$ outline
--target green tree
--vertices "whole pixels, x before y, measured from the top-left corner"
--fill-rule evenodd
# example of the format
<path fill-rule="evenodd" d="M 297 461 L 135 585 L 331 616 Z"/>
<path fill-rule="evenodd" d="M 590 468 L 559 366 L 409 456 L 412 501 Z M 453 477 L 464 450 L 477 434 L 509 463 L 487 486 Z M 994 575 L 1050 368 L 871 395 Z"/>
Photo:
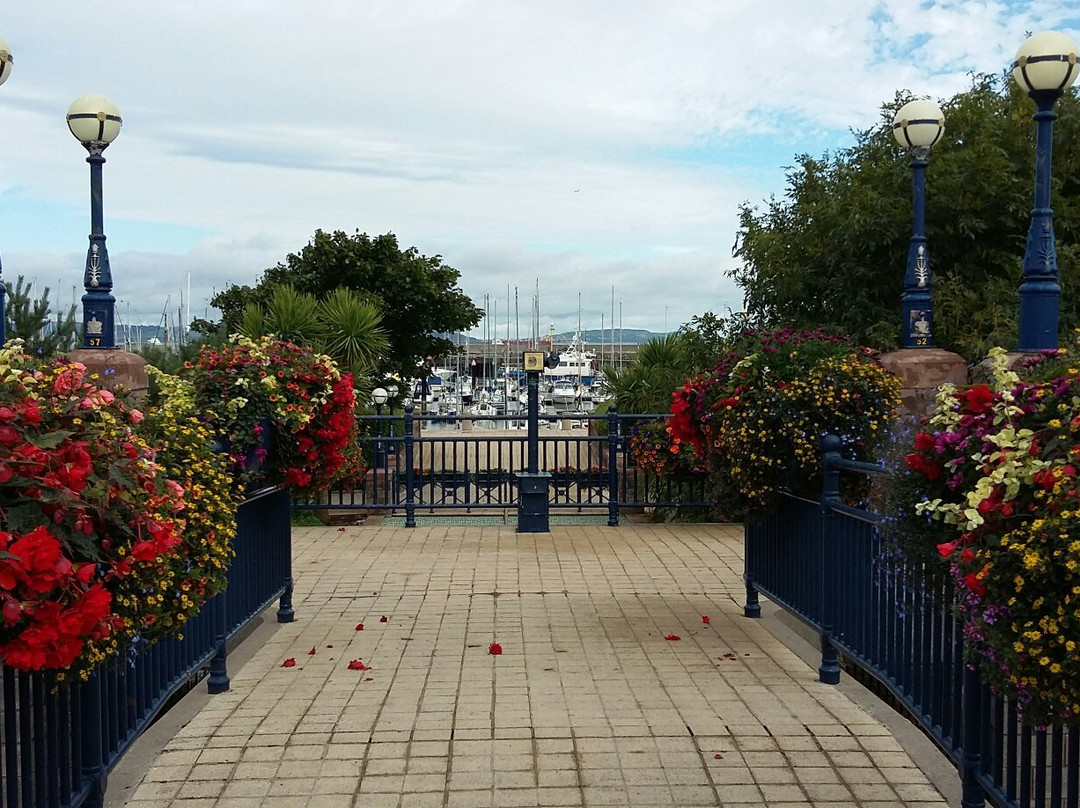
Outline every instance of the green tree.
<path fill-rule="evenodd" d="M 17 337 L 23 339 L 26 351 L 39 356 L 50 357 L 72 350 L 75 346 L 78 336 L 75 320 L 75 305 L 71 305 L 65 313 L 58 312 L 53 319 L 49 297 L 49 288 L 45 287 L 40 298 L 33 298 L 32 293 L 33 284 L 26 282 L 24 276 L 19 275 L 13 288 L 8 288 L 5 312 L 7 337 L 12 338 Z"/>
<path fill-rule="evenodd" d="M 437 256 L 424 256 L 414 247 L 402 250 L 392 233 L 373 237 L 357 232 L 351 236 L 340 230 L 329 233 L 318 230 L 308 245 L 297 253 L 289 254 L 281 264 L 266 270 L 255 288 L 231 286 L 210 302 L 223 312 L 223 320 L 231 330 L 239 327 L 244 308 L 250 303 L 267 304 L 275 287 L 287 284 L 320 300 L 326 300 L 338 288 L 350 289 L 369 297 L 381 310 L 389 348 L 377 367 L 380 374 L 397 373 L 405 377 L 414 377 L 427 358 L 454 352 L 457 348 L 451 340 L 440 335 L 469 330 L 479 322 L 482 313 L 457 285 L 460 273 Z"/>
<path fill-rule="evenodd" d="M 886 350 L 898 347 L 903 277 L 911 229 L 911 176 L 907 157 L 896 145 L 891 132 L 894 113 L 910 96 L 902 93 L 882 107 L 880 123 L 855 135 L 855 145 L 817 159 L 803 153 L 788 171 L 784 196 L 770 198 L 762 209 L 744 203 L 734 255 L 743 262 L 730 273 L 745 292 L 746 318 L 757 327 L 827 327 L 846 332 L 858 341 Z M 992 345 L 1015 346 L 1021 268 L 1034 192 L 1034 103 L 1006 76 L 979 75 L 970 89 L 942 103 L 946 132 L 931 154 L 926 193 L 926 229 L 933 273 L 936 344 L 976 360 Z M 1072 89 L 1060 100 L 1054 135 L 1053 203 L 1062 287 L 1061 322 L 1063 334 L 1080 325 L 1080 296 L 1070 292 L 1080 276 L 1080 102 Z"/>

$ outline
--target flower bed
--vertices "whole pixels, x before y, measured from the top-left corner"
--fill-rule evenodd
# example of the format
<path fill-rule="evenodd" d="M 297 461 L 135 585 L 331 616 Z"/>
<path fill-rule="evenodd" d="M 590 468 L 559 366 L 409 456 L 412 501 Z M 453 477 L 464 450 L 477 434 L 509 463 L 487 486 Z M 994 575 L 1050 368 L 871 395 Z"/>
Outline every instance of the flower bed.
<path fill-rule="evenodd" d="M 916 439 L 892 496 L 901 502 L 901 520 L 894 528 L 906 557 L 927 563 L 930 571 L 943 560 L 954 583 L 968 641 L 969 657 L 995 689 L 1020 701 L 1027 723 L 1080 725 L 1080 370 L 1077 355 L 1061 352 L 1028 364 L 1036 375 L 1023 380 L 1008 368 L 1004 350 L 992 351 L 993 374 L 991 384 L 941 390 L 935 412 Z"/>
<path fill-rule="evenodd" d="M 144 415 L 119 396 L 90 384 L 82 365 L 61 360 L 44 366 L 23 352 L 17 339 L 0 350 L 0 548 L 0 612 L 0 656 L 7 665 L 24 671 L 50 669 L 83 676 L 109 656 L 182 625 L 190 612 L 183 607 L 179 586 L 192 580 L 183 553 L 190 548 L 182 536 L 184 515 L 193 500 L 182 484 L 168 477 L 165 466 L 184 454 L 168 445 L 155 445 L 135 430 Z"/>
<path fill-rule="evenodd" d="M 253 340 L 237 336 L 235 344 L 222 349 L 203 349 L 195 362 L 185 365 L 185 375 L 193 385 L 196 405 L 211 417 L 218 428 L 227 436 L 235 473 L 247 484 L 259 479 L 263 484 L 288 486 L 296 499 L 312 500 L 331 486 L 344 466 L 352 474 L 359 468 L 359 460 L 346 467 L 347 448 L 356 442 L 355 402 L 351 374 L 341 374 L 332 360 L 305 347 L 267 337 Z M 263 468 L 253 469 L 248 458 L 253 455 L 261 462 L 266 459 L 260 418 L 268 418 L 280 434 L 275 455 Z"/>
<path fill-rule="evenodd" d="M 841 436 L 847 457 L 868 460 L 882 441 L 899 403 L 900 381 L 880 367 L 873 351 L 818 331 L 785 331 L 744 333 L 741 340 L 707 373 L 690 380 L 673 394 L 672 413 L 667 429 L 673 462 L 660 450 L 644 457 L 645 464 L 664 471 L 684 464 L 685 447 L 692 447 L 692 465 L 707 471 L 710 499 L 720 517 L 737 520 L 769 510 L 781 488 L 816 493 L 820 480 L 820 439 L 830 433 Z M 848 489 L 844 496 L 854 500 L 866 492 Z"/>

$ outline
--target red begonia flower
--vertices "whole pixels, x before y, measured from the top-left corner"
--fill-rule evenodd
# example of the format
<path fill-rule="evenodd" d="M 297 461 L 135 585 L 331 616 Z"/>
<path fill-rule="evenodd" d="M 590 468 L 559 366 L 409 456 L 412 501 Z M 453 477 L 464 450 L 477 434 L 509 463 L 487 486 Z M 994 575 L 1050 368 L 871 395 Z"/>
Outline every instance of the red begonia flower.
<path fill-rule="evenodd" d="M 358 670 L 360 671 L 369 670 L 369 667 L 364 664 L 360 659 L 354 659 L 349 662 L 348 667 L 349 670 Z"/>

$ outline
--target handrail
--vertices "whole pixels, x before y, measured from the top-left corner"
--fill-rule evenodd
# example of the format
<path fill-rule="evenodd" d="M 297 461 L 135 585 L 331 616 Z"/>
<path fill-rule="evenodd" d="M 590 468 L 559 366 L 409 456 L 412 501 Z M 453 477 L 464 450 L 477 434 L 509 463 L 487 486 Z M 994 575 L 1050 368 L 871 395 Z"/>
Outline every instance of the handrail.
<path fill-rule="evenodd" d="M 184 639 L 165 638 L 133 655 L 112 660 L 93 672 L 87 681 L 57 685 L 53 674 L 20 672 L 6 666 L 0 667 L 0 716 L 0 758 L 3 762 L 0 805 L 22 808 L 98 808 L 102 805 L 108 774 L 134 742 L 183 688 L 196 683 L 209 664 L 208 692 L 220 692 L 230 687 L 226 668 L 227 642 L 280 597 L 279 622 L 292 620 L 290 493 L 277 488 L 262 488 L 249 494 L 238 510 L 235 555 L 227 574 L 227 589 L 210 600 L 184 625 Z"/>

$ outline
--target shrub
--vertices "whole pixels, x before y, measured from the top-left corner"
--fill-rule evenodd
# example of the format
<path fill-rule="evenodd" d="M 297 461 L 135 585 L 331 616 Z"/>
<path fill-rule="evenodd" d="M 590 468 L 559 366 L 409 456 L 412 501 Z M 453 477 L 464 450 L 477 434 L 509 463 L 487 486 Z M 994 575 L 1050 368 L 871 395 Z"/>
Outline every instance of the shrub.
<path fill-rule="evenodd" d="M 1053 352 L 1046 362 L 1027 363 L 1035 375 L 1023 380 L 1009 369 L 1005 351 L 993 349 L 991 383 L 962 388 L 944 387 L 924 431 L 917 434 L 898 486 L 910 496 L 899 529 L 905 554 L 914 559 L 944 561 L 957 592 L 957 607 L 965 622 L 968 657 L 997 691 L 1019 700 L 1027 723 L 1080 725 L 1080 442 L 1080 359 L 1075 352 Z"/>
<path fill-rule="evenodd" d="M 237 336 L 235 344 L 220 349 L 204 348 L 193 363 L 185 363 L 184 375 L 192 384 L 196 406 L 209 415 L 215 427 L 226 436 L 235 473 L 246 485 L 258 479 L 269 485 L 287 485 L 297 499 L 314 499 L 332 485 L 346 461 L 346 449 L 356 436 L 352 376 L 340 373 L 332 360 L 307 348 L 265 336 L 255 340 Z M 262 419 L 268 419 L 278 433 L 274 456 L 268 456 Z"/>
<path fill-rule="evenodd" d="M 816 494 L 820 485 L 820 440 L 825 434 L 838 434 L 849 457 L 869 459 L 883 439 L 899 402 L 899 380 L 879 367 L 874 352 L 820 331 L 746 332 L 709 372 L 694 378 L 674 393 L 669 428 L 673 441 L 693 445 L 697 464 L 708 472 L 711 503 L 722 518 L 741 519 L 770 509 L 779 491 L 786 488 Z"/>

